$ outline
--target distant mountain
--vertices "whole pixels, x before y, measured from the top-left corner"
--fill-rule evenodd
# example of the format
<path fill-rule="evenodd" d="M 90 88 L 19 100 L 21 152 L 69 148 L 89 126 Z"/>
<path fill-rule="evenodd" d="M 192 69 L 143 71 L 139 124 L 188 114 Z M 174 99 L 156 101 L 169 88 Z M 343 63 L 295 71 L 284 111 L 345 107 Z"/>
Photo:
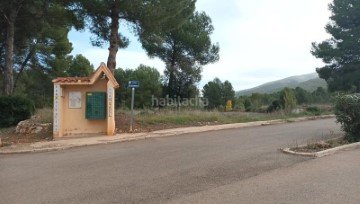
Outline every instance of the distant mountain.
<path fill-rule="evenodd" d="M 236 96 L 246 95 L 250 95 L 253 93 L 272 93 L 280 91 L 284 88 L 286 87 L 293 88 L 300 87 L 310 92 L 314 91 L 318 87 L 322 87 L 326 88 L 327 86 L 325 80 L 319 78 L 317 73 L 311 73 L 309 74 L 301 75 L 288 77 L 283 79 L 271 82 L 266 83 L 256 87 L 244 90 L 238 91 L 236 92 Z"/>

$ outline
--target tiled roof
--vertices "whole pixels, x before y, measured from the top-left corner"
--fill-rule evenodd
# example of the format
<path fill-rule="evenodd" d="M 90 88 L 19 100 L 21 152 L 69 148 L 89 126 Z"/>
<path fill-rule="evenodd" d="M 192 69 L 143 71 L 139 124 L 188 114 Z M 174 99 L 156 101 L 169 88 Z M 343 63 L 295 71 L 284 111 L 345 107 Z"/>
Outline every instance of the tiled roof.
<path fill-rule="evenodd" d="M 53 83 L 72 83 L 87 82 L 91 82 L 90 77 L 59 77 L 55 79 L 54 78 Z"/>
<path fill-rule="evenodd" d="M 106 66 L 104 63 L 101 63 L 98 69 L 89 77 L 59 77 L 51 81 L 54 83 L 57 83 L 63 85 L 89 85 L 94 84 L 96 80 L 100 77 L 103 72 L 112 83 L 115 89 L 119 87 L 119 85 L 115 78 L 111 72 Z"/>

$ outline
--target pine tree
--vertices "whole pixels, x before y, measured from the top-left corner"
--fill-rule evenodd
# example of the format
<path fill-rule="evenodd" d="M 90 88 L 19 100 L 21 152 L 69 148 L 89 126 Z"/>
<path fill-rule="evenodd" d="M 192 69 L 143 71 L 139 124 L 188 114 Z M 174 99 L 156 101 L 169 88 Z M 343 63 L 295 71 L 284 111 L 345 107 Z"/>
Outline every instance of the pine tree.
<path fill-rule="evenodd" d="M 326 65 L 321 68 L 317 68 L 317 71 L 320 77 L 326 80 L 330 91 L 341 91 L 360 92 L 360 1 L 356 0 L 334 0 L 329 6 L 329 8 L 332 13 L 330 20 L 326 27 L 326 30 L 332 37 L 320 43 L 313 43 L 311 53 L 316 57 L 322 59 Z"/>
<path fill-rule="evenodd" d="M 127 23 L 135 34 L 138 36 L 147 36 L 154 33 L 160 33 L 175 29 L 179 25 L 192 14 L 195 8 L 195 0 L 179 0 L 175 1 L 171 0 L 79 0 L 74 3 L 73 7 L 79 7 L 77 8 L 83 12 L 79 12 L 78 15 L 83 16 L 87 19 L 90 30 L 97 37 L 92 40 L 93 45 L 98 46 L 109 45 L 109 53 L 107 63 L 108 68 L 114 73 L 116 66 L 116 56 L 119 48 L 124 48 L 129 44 L 129 40 L 121 34 L 120 22 Z"/>
<path fill-rule="evenodd" d="M 72 47 L 67 37 L 68 32 L 72 26 L 79 27 L 83 26 L 73 13 L 69 10 L 65 1 L 51 0 L 35 0 L 31 1 L 19 0 L 4 0 L 0 2 L 0 25 L 2 28 L 0 31 L 0 65 L 4 74 L 2 79 L 4 83 L 3 91 L 5 95 L 12 95 L 19 79 L 24 70 L 30 67 L 40 66 L 49 72 L 53 71 L 54 66 L 58 64 L 58 67 L 64 67 L 63 64 L 66 60 L 66 55 L 71 52 Z"/>
<path fill-rule="evenodd" d="M 219 46 L 215 44 L 212 44 L 210 37 L 214 29 L 211 23 L 211 19 L 203 12 L 201 13 L 195 12 L 183 25 L 172 31 L 163 33 L 157 33 L 140 37 L 142 43 L 149 56 L 154 57 L 159 57 L 166 65 L 165 76 L 167 80 L 165 84 L 166 88 L 166 94 L 173 98 L 179 96 L 182 98 L 194 97 L 196 90 L 196 85 L 201 79 L 202 66 L 211 63 L 216 62 L 219 58 Z"/>

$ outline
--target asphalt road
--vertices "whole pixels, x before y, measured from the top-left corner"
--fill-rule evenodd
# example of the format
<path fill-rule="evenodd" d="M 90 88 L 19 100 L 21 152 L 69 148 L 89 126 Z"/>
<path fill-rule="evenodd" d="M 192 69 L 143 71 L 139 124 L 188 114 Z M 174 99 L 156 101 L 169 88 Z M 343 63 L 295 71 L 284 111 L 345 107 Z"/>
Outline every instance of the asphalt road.
<path fill-rule="evenodd" d="M 356 204 L 360 203 L 360 189 L 359 185 L 360 181 L 360 165 L 359 161 L 360 155 L 360 149 L 342 152 L 333 155 L 297 164 L 289 167 L 277 169 L 254 177 L 230 184 L 197 193 L 174 200 L 170 203 L 205 203 L 209 204 L 218 203 L 248 203 L 259 204 L 280 203 L 303 204 Z"/>
<path fill-rule="evenodd" d="M 101 145 L 54 152 L 11 155 L 0 155 L 0 203 L 162 203 L 172 201 L 178 201 L 205 192 L 258 177 L 278 169 L 287 169 L 296 164 L 300 165 L 318 161 L 305 157 L 282 154 L 278 149 L 286 146 L 306 143 L 315 139 L 324 137 L 330 134 L 340 134 L 339 127 L 332 119 L 327 119 L 251 128 L 234 129 L 185 135 L 163 138 L 158 138 L 129 142 L 107 145 Z M 200 197 L 200 202 L 206 198 Z M 307 185 L 313 185 L 310 181 Z"/>

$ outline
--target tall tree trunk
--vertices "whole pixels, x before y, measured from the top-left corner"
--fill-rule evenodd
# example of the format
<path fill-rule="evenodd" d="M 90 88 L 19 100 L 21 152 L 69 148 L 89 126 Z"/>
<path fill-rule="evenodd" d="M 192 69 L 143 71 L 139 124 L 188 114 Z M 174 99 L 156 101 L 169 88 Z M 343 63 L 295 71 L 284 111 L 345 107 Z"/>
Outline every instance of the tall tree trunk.
<path fill-rule="evenodd" d="M 116 56 L 118 51 L 119 41 L 119 34 L 118 36 L 119 28 L 119 11 L 116 6 L 115 3 L 111 10 L 111 26 L 110 39 L 109 54 L 107 64 L 107 66 L 113 74 L 114 74 L 116 67 Z"/>
<path fill-rule="evenodd" d="M 4 94 L 7 95 L 11 95 L 13 92 L 14 85 L 13 74 L 13 61 L 14 45 L 15 25 L 15 21 L 17 13 L 17 10 L 14 8 L 12 8 L 8 17 L 8 25 L 6 35 L 6 39 L 5 60 L 5 68 L 4 73 L 5 71 L 4 88 Z"/>
<path fill-rule="evenodd" d="M 176 83 L 175 71 L 176 67 L 175 69 L 175 64 L 170 64 L 168 71 L 169 71 L 169 76 L 168 89 L 167 93 L 171 99 L 172 98 L 175 97 L 176 93 L 176 89 L 175 88 L 176 84 L 175 81 Z"/>
<path fill-rule="evenodd" d="M 168 66 L 169 78 L 168 86 L 167 89 L 167 93 L 171 99 L 172 98 L 175 97 L 176 93 L 177 94 L 175 86 L 176 86 L 176 78 L 175 74 L 176 70 L 176 47 L 175 42 L 173 42 L 172 49 L 173 49 L 172 52 L 171 60 Z"/>
<path fill-rule="evenodd" d="M 16 89 L 17 85 L 17 83 L 21 75 L 30 59 L 34 56 L 36 49 L 37 42 L 36 44 L 35 42 L 35 44 L 31 46 L 30 50 L 25 59 L 22 63 L 18 73 L 16 76 L 15 80 L 14 81 L 14 89 Z"/>

